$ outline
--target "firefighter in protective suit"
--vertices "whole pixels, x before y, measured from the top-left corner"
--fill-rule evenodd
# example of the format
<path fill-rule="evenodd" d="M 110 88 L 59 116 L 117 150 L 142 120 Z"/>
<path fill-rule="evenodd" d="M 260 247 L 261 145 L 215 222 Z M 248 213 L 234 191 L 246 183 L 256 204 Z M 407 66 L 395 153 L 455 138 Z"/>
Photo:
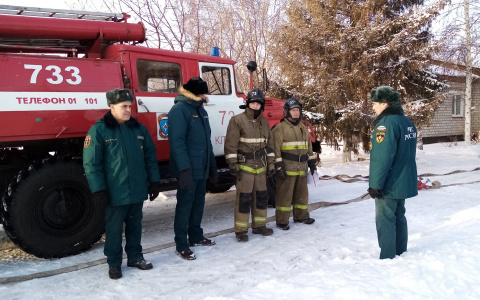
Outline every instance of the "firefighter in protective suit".
<path fill-rule="evenodd" d="M 268 199 L 266 180 L 267 176 L 271 176 L 275 171 L 272 134 L 268 121 L 262 114 L 265 103 L 265 98 L 263 93 L 260 89 L 256 88 L 248 92 L 246 100 L 246 105 L 239 108 L 245 108 L 244 112 L 231 118 L 227 130 L 224 150 L 226 159 L 232 175 L 236 177 L 236 198 L 234 218 L 234 228 L 238 242 L 248 242 L 248 227 L 250 211 L 252 215 L 252 233 L 267 236 L 273 234 L 273 230 L 266 227 Z"/>
<path fill-rule="evenodd" d="M 283 112 L 285 116 L 280 123 L 274 127 L 273 131 L 276 174 L 276 184 L 275 211 L 277 227 L 283 230 L 289 230 L 289 219 L 293 203 L 293 218 L 296 223 L 312 224 L 315 220 L 309 216 L 308 205 L 307 173 L 309 168 L 312 175 L 316 169 L 316 158 L 312 150 L 312 145 L 307 127 L 301 123 L 302 113 L 302 107 L 299 101 L 294 98 L 290 98 L 285 103 Z"/>

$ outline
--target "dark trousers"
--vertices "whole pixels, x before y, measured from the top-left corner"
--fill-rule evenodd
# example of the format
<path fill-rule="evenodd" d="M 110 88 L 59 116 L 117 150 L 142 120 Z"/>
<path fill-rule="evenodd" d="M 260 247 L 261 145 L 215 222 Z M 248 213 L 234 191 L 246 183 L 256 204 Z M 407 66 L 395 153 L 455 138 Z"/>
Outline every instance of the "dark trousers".
<path fill-rule="evenodd" d="M 104 248 L 104 253 L 107 257 L 107 262 L 110 267 L 120 267 L 122 263 L 122 256 L 123 252 L 122 247 L 122 241 L 123 225 L 125 222 L 125 240 L 126 238 L 125 250 L 128 261 L 136 262 L 143 257 L 142 253 L 141 238 L 143 212 L 142 214 L 143 202 L 133 204 L 116 206 L 107 206 L 106 211 L 106 225 L 105 232 L 106 238 Z"/>
<path fill-rule="evenodd" d="M 381 250 L 380 255 L 380 259 L 384 259 L 388 258 L 393 259 L 396 255 L 400 255 L 407 250 L 408 236 L 408 230 L 407 221 L 405 215 L 405 199 L 375 198 L 376 218 L 376 225 L 378 241 Z"/>
<path fill-rule="evenodd" d="M 198 242 L 204 239 L 203 230 L 201 227 L 205 203 L 206 185 L 206 179 L 193 179 L 193 187 L 191 190 L 179 189 L 177 191 L 177 200 L 174 223 L 174 227 L 176 250 L 180 252 L 190 247 L 188 242 Z"/>

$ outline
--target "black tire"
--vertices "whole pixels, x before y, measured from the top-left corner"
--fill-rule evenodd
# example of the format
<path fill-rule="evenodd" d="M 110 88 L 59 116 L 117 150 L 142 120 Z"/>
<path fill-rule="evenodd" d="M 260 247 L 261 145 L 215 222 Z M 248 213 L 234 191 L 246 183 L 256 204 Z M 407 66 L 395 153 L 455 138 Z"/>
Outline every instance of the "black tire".
<path fill-rule="evenodd" d="M 2 200 L 2 207 L 1 212 L 5 230 L 8 236 L 23 250 L 40 258 L 58 258 L 76 254 L 88 249 L 101 238 L 105 227 L 105 209 L 106 203 L 94 202 L 85 176 L 81 159 L 67 157 L 60 159 L 52 158 L 30 166 L 28 170 L 21 171 L 9 185 Z"/>
<path fill-rule="evenodd" d="M 224 172 L 219 172 L 219 179 L 217 184 L 215 185 L 209 184 L 207 180 L 207 191 L 210 193 L 222 193 L 228 191 L 235 183 L 235 178 L 228 173 Z"/>

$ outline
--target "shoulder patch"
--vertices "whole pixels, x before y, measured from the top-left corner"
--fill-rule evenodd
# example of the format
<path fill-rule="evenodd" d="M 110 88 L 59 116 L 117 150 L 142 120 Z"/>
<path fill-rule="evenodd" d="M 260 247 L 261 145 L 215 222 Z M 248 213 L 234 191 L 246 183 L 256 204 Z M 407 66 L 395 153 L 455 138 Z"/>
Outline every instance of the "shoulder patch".
<path fill-rule="evenodd" d="M 91 142 L 91 136 L 86 136 L 84 143 L 84 148 L 88 148 L 90 146 Z"/>
<path fill-rule="evenodd" d="M 371 141 L 369 143 L 369 150 L 371 151 L 373 149 L 373 145 Z"/>
<path fill-rule="evenodd" d="M 385 132 L 377 132 L 376 135 L 376 139 L 377 143 L 382 143 L 384 141 L 385 137 Z"/>
<path fill-rule="evenodd" d="M 379 126 L 378 126 L 376 130 L 379 131 L 387 131 L 387 128 L 385 126 L 381 125 Z"/>

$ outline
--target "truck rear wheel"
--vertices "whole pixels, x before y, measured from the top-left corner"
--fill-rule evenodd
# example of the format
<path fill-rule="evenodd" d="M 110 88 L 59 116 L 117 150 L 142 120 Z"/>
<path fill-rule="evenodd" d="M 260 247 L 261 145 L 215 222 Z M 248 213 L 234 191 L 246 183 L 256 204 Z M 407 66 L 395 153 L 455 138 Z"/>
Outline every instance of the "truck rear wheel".
<path fill-rule="evenodd" d="M 79 253 L 89 248 L 100 239 L 104 231 L 105 223 L 104 215 L 106 203 L 94 202 L 85 176 L 81 159 L 66 157 L 61 159 L 51 158 L 30 166 L 28 170 L 19 172 L 7 189 L 3 198 L 1 212 L 5 230 L 8 236 L 23 250 L 38 257 L 45 258 L 58 258 Z"/>

